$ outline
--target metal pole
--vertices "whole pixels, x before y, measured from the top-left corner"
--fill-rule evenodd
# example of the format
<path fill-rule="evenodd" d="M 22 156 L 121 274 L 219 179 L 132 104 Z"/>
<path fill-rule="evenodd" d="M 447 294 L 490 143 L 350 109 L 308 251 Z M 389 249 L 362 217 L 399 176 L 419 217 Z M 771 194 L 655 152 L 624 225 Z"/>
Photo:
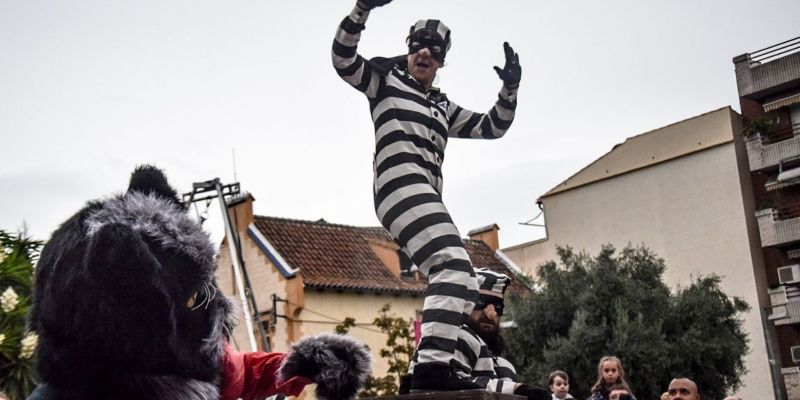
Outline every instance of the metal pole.
<path fill-rule="evenodd" d="M 769 321 L 767 317 L 767 310 L 772 308 L 770 305 L 765 307 L 759 307 L 762 320 L 762 325 L 767 349 L 768 361 L 770 365 L 770 370 L 773 383 L 773 392 L 776 400 L 782 400 L 783 398 L 782 390 L 780 380 L 780 371 L 777 364 L 773 350 L 773 347 L 771 337 L 769 330 Z"/>
<path fill-rule="evenodd" d="M 254 333 L 254 329 L 252 319 L 241 273 L 241 267 L 236 249 L 236 240 L 233 233 L 226 203 L 223 194 L 223 190 L 218 178 L 214 182 L 218 194 L 218 198 L 222 212 L 222 216 L 225 228 L 225 234 L 228 241 L 228 247 L 233 266 L 234 276 L 241 303 L 248 335 L 251 351 L 257 351 L 258 349 Z"/>
<path fill-rule="evenodd" d="M 254 321 L 258 317 L 257 327 L 261 341 L 262 349 L 267 352 L 271 350 L 267 335 L 261 322 L 260 319 L 261 314 L 259 312 L 258 306 L 256 302 L 254 290 L 250 281 L 247 268 L 242 255 L 241 241 L 237 231 L 236 231 L 234 223 L 238 223 L 238 221 L 235 217 L 233 221 L 231 221 L 232 231 L 237 232 L 233 237 L 235 241 L 235 247 L 239 262 L 241 266 L 243 281 L 247 291 L 249 303 L 252 307 L 253 316 L 251 317 Z M 234 210 L 234 217 L 237 215 Z"/>

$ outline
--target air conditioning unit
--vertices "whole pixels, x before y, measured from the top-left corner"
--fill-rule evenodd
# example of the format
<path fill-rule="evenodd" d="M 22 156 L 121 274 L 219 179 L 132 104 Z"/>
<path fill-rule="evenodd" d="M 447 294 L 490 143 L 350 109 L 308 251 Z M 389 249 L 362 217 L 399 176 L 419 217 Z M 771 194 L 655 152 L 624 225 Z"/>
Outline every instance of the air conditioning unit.
<path fill-rule="evenodd" d="M 798 364 L 800 364 L 800 346 L 792 346 L 790 349 L 793 363 Z"/>
<path fill-rule="evenodd" d="M 800 282 L 800 264 L 796 264 L 794 265 L 785 266 L 777 268 L 779 280 L 780 284 L 788 284 Z"/>

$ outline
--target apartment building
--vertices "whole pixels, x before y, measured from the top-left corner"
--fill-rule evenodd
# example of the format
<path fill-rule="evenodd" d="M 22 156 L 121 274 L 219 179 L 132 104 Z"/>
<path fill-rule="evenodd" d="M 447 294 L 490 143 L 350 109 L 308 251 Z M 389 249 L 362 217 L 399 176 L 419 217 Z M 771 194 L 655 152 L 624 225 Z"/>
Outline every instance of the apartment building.
<path fill-rule="evenodd" d="M 765 311 L 771 346 L 775 362 L 774 372 L 782 382 L 783 395 L 792 400 L 800 398 L 800 36 L 765 48 L 738 56 L 733 59 L 743 119 L 743 132 L 756 207 L 755 216 L 758 225 L 760 244 L 763 248 L 766 287 L 762 289 L 769 297 Z"/>

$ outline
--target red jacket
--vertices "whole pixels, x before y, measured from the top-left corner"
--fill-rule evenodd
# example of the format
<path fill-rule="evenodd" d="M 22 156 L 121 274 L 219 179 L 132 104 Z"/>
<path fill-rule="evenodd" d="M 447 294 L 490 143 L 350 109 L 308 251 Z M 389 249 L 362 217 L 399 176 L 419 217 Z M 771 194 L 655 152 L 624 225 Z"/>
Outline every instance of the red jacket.
<path fill-rule="evenodd" d="M 220 400 L 255 399 L 262 399 L 280 393 L 290 396 L 297 396 L 307 384 L 313 383 L 311 379 L 299 376 L 294 376 L 284 381 L 279 381 L 278 371 L 286 355 L 285 353 L 269 353 L 263 352 L 241 353 L 225 342 L 224 348 L 223 367 L 224 375 L 220 393 Z"/>

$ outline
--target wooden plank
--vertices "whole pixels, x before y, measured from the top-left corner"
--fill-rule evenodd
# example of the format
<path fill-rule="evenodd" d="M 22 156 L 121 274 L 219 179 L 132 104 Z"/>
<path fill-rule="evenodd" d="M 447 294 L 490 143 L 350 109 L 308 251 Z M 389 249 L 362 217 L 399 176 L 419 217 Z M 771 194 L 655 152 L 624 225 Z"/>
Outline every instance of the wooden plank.
<path fill-rule="evenodd" d="M 360 400 L 374 399 L 385 400 L 430 400 L 434 399 L 439 400 L 525 400 L 526 396 L 521 396 L 492 392 L 480 389 L 471 390 L 444 392 L 439 392 L 417 393 L 406 395 L 386 396 L 380 397 L 364 398 Z"/>

